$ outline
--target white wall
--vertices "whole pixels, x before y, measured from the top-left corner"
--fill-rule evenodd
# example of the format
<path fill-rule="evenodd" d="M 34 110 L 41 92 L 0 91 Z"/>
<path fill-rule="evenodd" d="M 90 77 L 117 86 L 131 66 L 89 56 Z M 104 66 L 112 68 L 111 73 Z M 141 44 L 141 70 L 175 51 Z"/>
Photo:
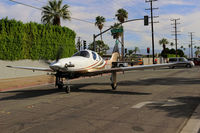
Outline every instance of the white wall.
<path fill-rule="evenodd" d="M 0 60 L 0 79 L 14 78 L 19 77 L 34 76 L 39 75 L 43 75 L 47 74 L 47 72 L 37 71 L 34 72 L 30 70 L 16 69 L 5 67 L 8 66 L 22 66 L 37 67 L 41 67 L 48 68 L 48 64 L 47 64 L 42 61 L 37 61 L 27 60 L 11 61 L 6 61 Z"/>

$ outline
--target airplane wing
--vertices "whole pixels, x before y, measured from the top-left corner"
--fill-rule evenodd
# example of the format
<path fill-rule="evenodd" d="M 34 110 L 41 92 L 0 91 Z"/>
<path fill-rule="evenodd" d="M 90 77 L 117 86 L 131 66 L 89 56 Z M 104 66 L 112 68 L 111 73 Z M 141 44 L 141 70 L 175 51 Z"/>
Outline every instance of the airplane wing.
<path fill-rule="evenodd" d="M 109 69 L 99 70 L 91 72 L 89 72 L 85 75 L 89 74 L 87 75 L 94 74 L 101 74 L 106 73 L 119 72 L 128 71 L 135 70 L 139 70 L 150 69 L 155 68 L 168 67 L 173 65 L 176 63 L 166 63 L 164 64 L 159 64 L 147 65 L 143 65 L 128 67 L 111 68 Z"/>
<path fill-rule="evenodd" d="M 15 66 L 5 66 L 11 68 L 24 69 L 35 71 L 42 71 L 55 72 L 53 70 L 49 68 L 45 68 L 33 67 L 29 67 Z"/>

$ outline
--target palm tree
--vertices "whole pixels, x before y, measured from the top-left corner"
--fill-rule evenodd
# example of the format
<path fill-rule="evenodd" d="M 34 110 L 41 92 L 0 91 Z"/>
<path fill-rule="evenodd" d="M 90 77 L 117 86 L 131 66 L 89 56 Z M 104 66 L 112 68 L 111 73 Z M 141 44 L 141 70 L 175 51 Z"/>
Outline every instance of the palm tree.
<path fill-rule="evenodd" d="M 175 45 L 174 44 L 172 41 L 170 44 L 171 48 Z"/>
<path fill-rule="evenodd" d="M 198 51 L 197 49 L 195 52 L 196 57 L 198 57 L 198 56 L 200 53 L 199 49 Z"/>
<path fill-rule="evenodd" d="M 97 16 L 96 18 L 95 27 L 96 25 L 99 29 L 101 34 L 102 31 L 102 27 L 103 28 L 105 22 L 105 18 L 102 16 Z M 102 33 L 101 36 L 101 41 L 103 41 L 102 37 Z"/>
<path fill-rule="evenodd" d="M 141 52 L 140 51 L 139 47 L 134 47 L 133 53 L 134 51 L 135 55 L 137 52 Z"/>
<path fill-rule="evenodd" d="M 125 9 L 121 8 L 122 9 L 118 9 L 116 14 L 115 15 L 120 23 L 124 23 L 126 19 L 127 21 L 128 17 L 128 13 Z M 124 32 L 122 32 L 121 43 L 122 41 L 121 52 L 122 56 L 122 60 L 123 60 L 124 54 Z"/>
<path fill-rule="evenodd" d="M 184 49 L 184 47 L 182 46 L 179 48 Z"/>
<path fill-rule="evenodd" d="M 41 20 L 44 24 L 48 24 L 59 25 L 60 27 L 61 23 L 60 20 L 61 18 L 65 20 L 69 20 L 71 19 L 70 15 L 70 11 L 68 10 L 69 6 L 66 4 L 61 7 L 62 3 L 62 0 L 49 0 L 47 5 L 43 7 L 42 8 L 42 16 Z"/>
<path fill-rule="evenodd" d="M 166 48 L 166 44 L 169 44 L 168 40 L 164 38 L 160 40 L 159 39 L 159 44 L 163 46 L 163 50 L 167 49 Z"/>

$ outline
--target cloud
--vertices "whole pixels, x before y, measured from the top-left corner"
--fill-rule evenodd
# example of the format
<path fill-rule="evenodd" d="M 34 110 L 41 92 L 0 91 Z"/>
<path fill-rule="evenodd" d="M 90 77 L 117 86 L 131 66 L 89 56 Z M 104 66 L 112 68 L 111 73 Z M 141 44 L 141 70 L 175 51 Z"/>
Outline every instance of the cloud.
<path fill-rule="evenodd" d="M 160 0 L 155 3 L 155 7 L 157 6 L 161 8 L 154 13 L 158 13 L 160 17 L 154 20 L 161 22 L 154 25 L 155 29 L 155 45 L 156 49 L 163 49 L 159 46 L 158 41 L 163 38 L 166 38 L 173 42 L 174 37 L 171 32 L 173 30 L 170 19 L 175 18 L 180 18 L 180 25 L 178 25 L 178 30 L 181 30 L 181 36 L 178 37 L 180 42 L 188 43 L 189 39 L 188 34 L 189 31 L 195 32 L 194 35 L 195 35 L 194 39 L 200 40 L 200 33 L 197 27 L 200 27 L 200 11 L 199 7 L 193 5 L 198 5 L 199 1 L 197 0 L 190 1 L 186 0 Z M 95 22 L 95 16 L 103 16 L 109 21 L 104 24 L 107 26 L 113 25 L 112 24 L 117 21 L 113 19 L 115 16 L 116 11 L 120 8 L 123 8 L 127 10 L 129 14 L 129 19 L 140 18 L 150 12 L 144 10 L 150 6 L 143 0 L 125 0 L 121 1 L 117 0 L 101 0 L 103 1 L 95 0 L 86 0 L 82 1 L 78 0 L 63 0 L 64 3 L 70 5 L 70 9 L 73 18 L 77 18 L 92 22 L 93 23 Z M 124 24 L 125 32 L 125 47 L 132 48 L 133 46 L 137 46 L 141 48 L 151 47 L 151 27 L 149 26 L 145 27 L 143 24 L 143 21 L 137 21 Z M 9 19 L 13 19 L 20 20 L 26 22 L 32 21 L 40 23 L 41 11 L 28 7 L 10 2 L 0 1 L 0 14 L 1 18 L 5 18 L 7 15 Z M 84 39 L 89 43 L 93 41 L 93 34 L 98 34 L 99 32 L 98 28 L 93 24 L 79 21 L 73 19 L 70 21 L 62 21 L 62 26 L 66 26 L 70 28 L 76 32 L 78 37 L 79 35 L 83 41 Z M 32 5 L 37 7 L 41 7 L 47 4 L 47 0 L 17 0 L 17 1 Z M 110 31 L 103 35 L 104 42 L 113 47 L 115 41 L 110 34 Z M 181 7 L 186 8 L 191 11 L 187 13 L 179 11 Z M 174 8 L 174 5 L 178 5 L 179 8 Z M 107 27 L 104 27 L 104 31 Z"/>
<path fill-rule="evenodd" d="M 169 5 L 188 5 L 186 6 L 190 5 L 194 5 L 192 2 L 183 0 L 175 0 L 177 1 L 173 0 L 160 0 L 158 3 L 159 7 Z"/>

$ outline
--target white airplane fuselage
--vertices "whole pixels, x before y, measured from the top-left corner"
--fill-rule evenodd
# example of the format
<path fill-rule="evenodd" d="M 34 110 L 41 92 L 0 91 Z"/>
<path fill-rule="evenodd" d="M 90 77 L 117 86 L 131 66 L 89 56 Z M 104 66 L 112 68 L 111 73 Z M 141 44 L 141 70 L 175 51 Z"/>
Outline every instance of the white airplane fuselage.
<path fill-rule="evenodd" d="M 96 52 L 88 50 L 85 50 L 83 51 L 77 52 L 74 56 L 67 58 L 63 58 L 50 64 L 50 68 L 56 71 L 65 72 L 81 72 L 79 73 L 87 72 L 91 72 L 97 70 L 108 68 L 111 68 L 111 63 L 108 61 L 103 60 Z M 81 53 L 81 52 L 82 52 L 82 56 Z"/>

